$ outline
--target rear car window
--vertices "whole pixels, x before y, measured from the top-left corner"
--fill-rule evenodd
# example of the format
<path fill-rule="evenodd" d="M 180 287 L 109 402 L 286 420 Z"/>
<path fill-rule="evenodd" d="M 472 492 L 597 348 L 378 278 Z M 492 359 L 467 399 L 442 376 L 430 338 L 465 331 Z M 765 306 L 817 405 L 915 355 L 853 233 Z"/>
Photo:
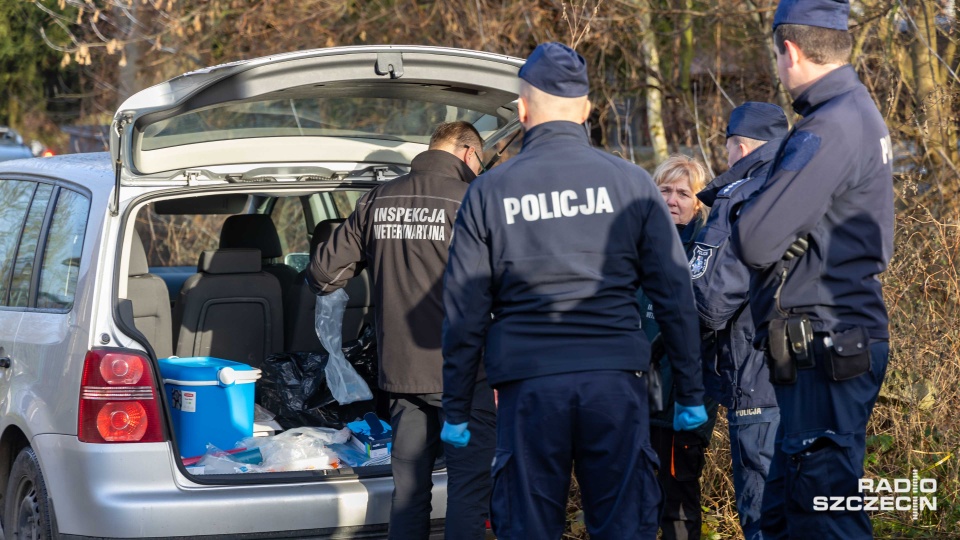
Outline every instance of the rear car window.
<path fill-rule="evenodd" d="M 266 100 L 238 103 L 232 102 L 182 114 L 151 124 L 144 129 L 141 148 L 146 151 L 202 142 L 221 141 L 257 137 L 357 137 L 409 142 L 426 143 L 439 123 L 461 120 L 477 125 L 482 132 L 499 128 L 506 124 L 506 120 L 495 116 L 451 105 L 414 99 L 379 97 L 354 97 L 332 96 L 294 99 Z"/>
<path fill-rule="evenodd" d="M 30 203 L 36 184 L 32 182 L 12 180 L 1 180 L 0 185 L 0 305 L 6 306 L 10 288 L 11 275 L 14 265 L 16 251 Z"/>
<path fill-rule="evenodd" d="M 34 269 L 34 264 L 46 212 L 54 187 L 48 184 L 40 184 L 37 188 L 26 219 L 24 225 L 18 249 L 13 271 L 8 305 L 12 307 L 28 307 L 31 287 L 31 280 Z"/>
<path fill-rule="evenodd" d="M 61 187 L 45 245 L 40 275 L 37 308 L 60 309 L 70 309 L 73 304 L 89 208 L 89 199 L 83 195 Z"/>

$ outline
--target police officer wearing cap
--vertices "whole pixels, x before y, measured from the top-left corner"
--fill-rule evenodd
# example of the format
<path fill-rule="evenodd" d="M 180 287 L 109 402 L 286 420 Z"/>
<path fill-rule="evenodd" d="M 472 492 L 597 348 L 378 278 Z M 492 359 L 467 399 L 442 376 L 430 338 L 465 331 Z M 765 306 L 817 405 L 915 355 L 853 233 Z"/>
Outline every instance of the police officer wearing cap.
<path fill-rule="evenodd" d="M 736 502 L 741 526 L 746 540 L 759 540 L 764 538 L 760 531 L 761 504 L 766 478 L 774 452 L 775 435 L 780 415 L 763 352 L 754 348 L 755 326 L 747 303 L 750 281 L 750 270 L 730 247 L 731 224 L 740 206 L 762 186 L 768 174 L 780 143 L 788 130 L 787 118 L 780 107 L 769 103 L 747 102 L 732 110 L 726 132 L 729 170 L 714 179 L 696 196 L 712 209 L 707 221 L 697 236 L 690 263 L 696 301 L 705 338 L 702 346 L 704 382 L 707 395 L 722 404 L 727 410 Z"/>
<path fill-rule="evenodd" d="M 646 372 L 649 368 L 649 344 L 639 326 L 638 285 L 650 293 L 671 361 L 678 367 L 676 427 L 690 430 L 705 421 L 696 312 L 687 261 L 665 204 L 649 175 L 639 167 L 591 147 L 583 123 L 590 113 L 585 59 L 564 45 L 548 42 L 537 47 L 520 71 L 519 118 L 526 131 L 521 153 L 480 177 L 469 187 L 456 221 L 444 283 L 444 408 L 448 419 L 441 436 L 454 444 L 470 440 L 469 401 L 482 357 L 489 381 L 499 392 L 497 448 L 493 466 L 492 522 L 498 539 L 560 538 L 563 533 L 571 468 L 575 469 L 582 495 L 586 527 L 592 539 L 656 538 L 661 497 L 655 471 L 658 460 L 650 445 Z"/>
<path fill-rule="evenodd" d="M 777 445 L 764 493 L 762 527 L 765 538 L 872 538 L 872 526 L 865 511 L 831 510 L 823 506 L 824 497 L 857 498 L 863 469 L 866 427 L 885 374 L 889 350 L 888 320 L 878 275 L 885 270 L 893 250 L 892 154 L 889 133 L 871 96 L 848 61 L 852 41 L 847 29 L 849 3 L 832 0 L 786 0 L 779 3 L 774 19 L 774 39 L 779 78 L 794 99 L 793 108 L 801 117 L 777 151 L 769 178 L 754 198 L 743 206 L 733 228 L 733 243 L 745 263 L 757 270 L 749 299 L 761 346 L 767 355 L 781 416 Z"/>

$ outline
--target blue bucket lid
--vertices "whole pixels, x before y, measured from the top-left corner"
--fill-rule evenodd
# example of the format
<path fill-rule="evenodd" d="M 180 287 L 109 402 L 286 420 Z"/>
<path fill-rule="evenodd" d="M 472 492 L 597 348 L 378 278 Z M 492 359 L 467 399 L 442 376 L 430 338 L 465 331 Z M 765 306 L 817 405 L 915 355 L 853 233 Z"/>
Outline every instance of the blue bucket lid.
<path fill-rule="evenodd" d="M 181 358 L 174 357 L 158 359 L 161 374 L 164 379 L 172 379 L 182 381 L 218 381 L 218 375 L 223 368 L 231 368 L 236 372 L 251 371 L 260 371 L 248 365 L 228 360 L 210 357 L 187 357 Z"/>

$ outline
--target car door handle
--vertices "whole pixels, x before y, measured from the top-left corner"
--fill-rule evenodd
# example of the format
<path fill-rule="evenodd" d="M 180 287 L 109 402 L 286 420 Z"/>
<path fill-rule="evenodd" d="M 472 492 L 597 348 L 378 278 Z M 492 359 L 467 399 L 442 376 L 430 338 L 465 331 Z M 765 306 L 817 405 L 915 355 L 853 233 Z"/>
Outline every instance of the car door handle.
<path fill-rule="evenodd" d="M 7 368 L 11 367 L 11 358 L 9 357 L 0 357 L 0 368 Z"/>

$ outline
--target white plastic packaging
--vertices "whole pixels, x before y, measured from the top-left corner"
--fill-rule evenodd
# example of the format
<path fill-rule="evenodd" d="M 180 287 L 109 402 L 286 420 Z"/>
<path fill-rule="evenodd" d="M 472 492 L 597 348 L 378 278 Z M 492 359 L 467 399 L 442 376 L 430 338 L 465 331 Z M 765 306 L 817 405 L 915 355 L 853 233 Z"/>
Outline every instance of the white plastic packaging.
<path fill-rule="evenodd" d="M 369 387 L 343 355 L 342 348 L 342 324 L 344 311 L 349 298 L 345 291 L 340 289 L 331 294 L 317 297 L 315 313 L 315 329 L 323 347 L 327 350 L 329 356 L 325 371 L 328 385 L 335 400 L 341 404 L 346 404 L 358 401 L 371 400 L 373 396 Z"/>

